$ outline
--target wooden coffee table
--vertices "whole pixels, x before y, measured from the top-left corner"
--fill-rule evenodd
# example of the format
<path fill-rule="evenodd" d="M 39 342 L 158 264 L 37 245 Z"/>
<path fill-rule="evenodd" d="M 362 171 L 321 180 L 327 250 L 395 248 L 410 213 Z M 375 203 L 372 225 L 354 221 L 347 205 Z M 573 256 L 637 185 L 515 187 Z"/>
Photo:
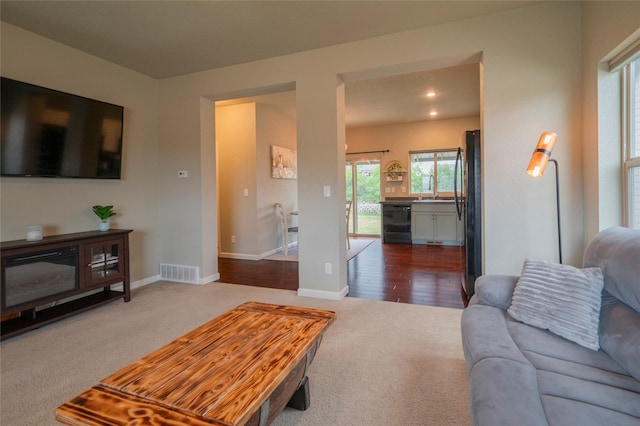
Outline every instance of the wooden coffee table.
<path fill-rule="evenodd" d="M 227 312 L 110 376 L 56 409 L 56 420 L 73 425 L 140 425 L 149 424 L 214 425 L 269 425 L 287 404 L 305 410 L 309 404 L 309 390 L 306 371 L 320 344 L 323 332 L 335 320 L 335 313 L 330 311 L 253 302 L 249 302 Z"/>

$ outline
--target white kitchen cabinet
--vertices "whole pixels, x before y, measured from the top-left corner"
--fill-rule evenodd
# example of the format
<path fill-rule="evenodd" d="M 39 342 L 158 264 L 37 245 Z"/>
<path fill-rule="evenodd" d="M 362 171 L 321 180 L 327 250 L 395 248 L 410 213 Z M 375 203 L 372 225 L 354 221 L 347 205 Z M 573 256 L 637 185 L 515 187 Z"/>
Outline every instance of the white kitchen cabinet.
<path fill-rule="evenodd" d="M 412 203 L 412 244 L 431 244 L 460 245 L 464 245 L 464 234 L 463 221 L 458 219 L 454 203 L 440 202 L 422 202 Z"/>

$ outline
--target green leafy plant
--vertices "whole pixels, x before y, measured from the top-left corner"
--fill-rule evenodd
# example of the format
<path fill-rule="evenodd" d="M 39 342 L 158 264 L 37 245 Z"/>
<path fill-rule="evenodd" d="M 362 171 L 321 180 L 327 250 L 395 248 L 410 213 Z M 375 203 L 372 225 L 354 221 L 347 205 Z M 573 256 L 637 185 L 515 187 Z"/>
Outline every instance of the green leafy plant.
<path fill-rule="evenodd" d="M 94 207 L 93 205 L 93 211 L 102 221 L 106 221 L 109 217 L 116 215 L 116 212 L 112 211 L 113 207 L 112 205 L 104 206 L 99 205 L 95 205 Z"/>
<path fill-rule="evenodd" d="M 405 173 L 406 175 L 406 171 L 398 161 L 393 161 L 387 166 L 386 171 L 387 178 L 388 177 L 393 179 L 404 176 Z"/>

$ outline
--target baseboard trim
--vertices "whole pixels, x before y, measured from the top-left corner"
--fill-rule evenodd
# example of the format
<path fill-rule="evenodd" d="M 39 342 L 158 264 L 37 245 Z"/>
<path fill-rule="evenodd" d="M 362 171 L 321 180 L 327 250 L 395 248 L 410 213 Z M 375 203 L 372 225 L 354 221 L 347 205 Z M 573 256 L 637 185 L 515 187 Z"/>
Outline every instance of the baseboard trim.
<path fill-rule="evenodd" d="M 298 296 L 340 301 L 349 293 L 349 288 L 347 284 L 340 292 L 334 292 L 330 291 L 300 288 L 297 291 Z M 130 284 L 132 290 L 161 280 L 159 274 L 140 280 L 135 281 Z M 195 285 L 203 285 L 220 280 L 220 274 L 216 273 L 206 277 L 200 278 L 198 283 Z M 117 286 L 113 288 L 117 290 Z M 187 284 L 194 284 L 192 283 L 184 283 Z"/>
<path fill-rule="evenodd" d="M 152 283 L 156 282 L 160 280 L 160 274 L 159 274 L 140 280 L 134 281 L 130 283 L 130 288 L 133 289 L 139 288 Z"/>
<path fill-rule="evenodd" d="M 137 280 L 130 283 L 130 290 L 136 289 L 147 285 L 151 284 L 160 280 L 160 275 L 158 274 L 141 280 Z M 119 284 L 113 285 L 112 289 L 116 291 L 125 291 L 122 283 Z"/>
<path fill-rule="evenodd" d="M 347 284 L 341 291 L 337 292 L 333 292 L 322 290 L 307 289 L 303 288 L 299 288 L 297 292 L 298 296 L 309 297 L 323 299 L 334 300 L 339 301 L 343 299 L 349 293 L 349 288 Z"/>
<path fill-rule="evenodd" d="M 202 285 L 217 281 L 220 279 L 220 274 L 218 273 L 214 274 L 213 274 L 207 277 L 200 278 L 198 283 Z"/>
<path fill-rule="evenodd" d="M 227 258 L 241 260 L 251 260 L 256 261 L 261 259 L 260 255 L 245 254 L 239 253 L 220 252 L 218 256 L 222 258 Z"/>
<path fill-rule="evenodd" d="M 130 288 L 133 289 L 139 288 L 162 280 L 160 274 L 158 274 L 153 276 L 140 280 L 135 281 L 130 283 Z M 178 283 L 196 285 L 203 285 L 220 280 L 220 274 L 216 273 L 206 277 L 199 278 L 197 283 L 185 282 L 171 281 Z M 119 285 L 114 286 L 114 290 L 121 290 L 123 285 L 119 284 Z"/>
<path fill-rule="evenodd" d="M 257 255 L 253 254 L 248 254 L 225 252 L 220 252 L 218 256 L 222 258 L 236 259 L 239 260 L 251 260 L 255 261 L 262 260 L 268 257 L 277 253 L 283 253 L 284 251 L 282 247 L 278 247 L 278 248 L 270 250 L 266 252 Z M 296 242 L 288 244 L 289 248 L 290 249 L 297 246 Z"/>

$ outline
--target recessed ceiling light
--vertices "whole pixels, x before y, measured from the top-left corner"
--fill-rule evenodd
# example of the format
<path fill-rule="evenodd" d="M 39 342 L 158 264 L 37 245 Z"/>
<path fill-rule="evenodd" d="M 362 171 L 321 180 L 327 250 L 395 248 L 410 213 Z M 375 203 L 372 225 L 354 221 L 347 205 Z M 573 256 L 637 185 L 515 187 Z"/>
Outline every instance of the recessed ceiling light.
<path fill-rule="evenodd" d="M 433 97 L 437 94 L 433 91 L 430 91 L 426 93 L 426 96 L 429 97 Z"/>
<path fill-rule="evenodd" d="M 439 112 L 433 111 L 428 114 L 431 116 L 436 116 L 438 113 Z"/>

